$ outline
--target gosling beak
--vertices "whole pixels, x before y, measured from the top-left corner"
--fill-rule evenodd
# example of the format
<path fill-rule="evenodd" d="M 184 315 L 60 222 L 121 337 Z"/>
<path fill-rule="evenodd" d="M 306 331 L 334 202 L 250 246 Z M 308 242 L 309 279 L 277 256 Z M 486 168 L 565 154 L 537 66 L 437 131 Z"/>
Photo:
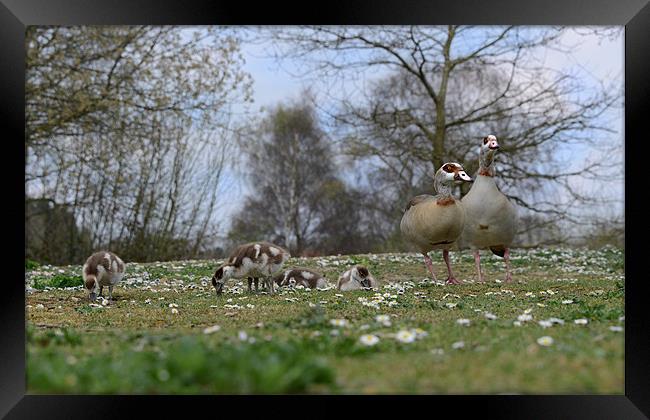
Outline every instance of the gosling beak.
<path fill-rule="evenodd" d="M 491 150 L 496 150 L 500 149 L 500 147 L 497 143 L 496 145 L 490 145 L 489 148 Z"/>

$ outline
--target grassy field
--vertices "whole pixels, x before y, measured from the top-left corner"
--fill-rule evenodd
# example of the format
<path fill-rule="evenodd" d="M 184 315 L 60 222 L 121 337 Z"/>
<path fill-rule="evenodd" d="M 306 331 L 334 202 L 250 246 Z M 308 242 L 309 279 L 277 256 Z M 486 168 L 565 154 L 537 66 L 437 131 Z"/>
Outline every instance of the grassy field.
<path fill-rule="evenodd" d="M 570 393 L 624 394 L 624 251 L 608 247 L 597 251 L 564 249 L 512 250 L 513 282 L 505 285 L 502 259 L 486 254 L 482 260 L 488 283 L 474 283 L 474 259 L 468 251 L 451 255 L 457 277 L 466 281 L 464 285 L 445 285 L 429 280 L 421 257 L 415 254 L 386 254 L 289 259 L 287 267 L 299 264 L 322 271 L 334 286 L 337 276 L 354 263 L 364 263 L 381 283 L 380 290 L 339 293 L 334 287 L 327 290 L 283 289 L 274 296 L 247 293 L 243 283 L 232 279 L 223 295 L 217 298 L 209 280 L 220 261 L 183 261 L 127 265 L 127 276 L 114 291 L 115 302 L 90 304 L 81 288 L 81 266 L 37 266 L 26 271 L 27 367 L 27 393 L 422 393 L 429 394 Z M 440 254 L 432 254 L 439 279 L 447 276 Z"/>

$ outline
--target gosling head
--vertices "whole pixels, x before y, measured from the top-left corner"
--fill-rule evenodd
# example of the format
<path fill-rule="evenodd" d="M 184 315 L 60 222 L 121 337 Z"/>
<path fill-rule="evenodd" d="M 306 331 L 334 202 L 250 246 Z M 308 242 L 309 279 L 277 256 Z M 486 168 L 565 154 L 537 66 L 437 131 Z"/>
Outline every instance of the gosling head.
<path fill-rule="evenodd" d="M 85 280 L 84 282 L 84 286 L 89 293 L 89 301 L 93 302 L 96 301 L 97 297 L 98 283 L 95 276 L 93 275 L 87 275 Z"/>
<path fill-rule="evenodd" d="M 371 287 L 369 270 L 365 267 L 360 265 L 358 265 L 353 269 L 353 273 L 363 287 Z"/>
<path fill-rule="evenodd" d="M 226 264 L 218 268 L 212 278 L 212 284 L 216 291 L 217 295 L 219 295 L 223 292 L 223 288 L 226 281 L 232 277 L 234 273 L 235 267 L 231 265 Z"/>

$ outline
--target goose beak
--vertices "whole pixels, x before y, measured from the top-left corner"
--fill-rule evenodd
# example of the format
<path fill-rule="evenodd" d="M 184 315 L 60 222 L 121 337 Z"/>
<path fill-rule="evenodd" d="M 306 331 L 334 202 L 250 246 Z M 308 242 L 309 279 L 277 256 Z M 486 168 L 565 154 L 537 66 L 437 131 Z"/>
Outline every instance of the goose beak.
<path fill-rule="evenodd" d="M 216 291 L 217 296 L 218 295 L 222 294 L 223 290 L 223 283 L 216 283 L 215 287 Z"/>
<path fill-rule="evenodd" d="M 96 296 L 97 298 L 96 292 L 95 294 L 94 292 L 89 294 L 89 300 L 92 301 L 96 301 Z"/>
<path fill-rule="evenodd" d="M 498 144 L 494 143 L 489 146 L 490 151 L 491 150 L 496 150 L 500 149 L 500 146 Z"/>
<path fill-rule="evenodd" d="M 458 181 L 465 182 L 473 182 L 473 179 L 463 171 L 459 172 L 458 172 L 456 177 L 455 177 Z"/>

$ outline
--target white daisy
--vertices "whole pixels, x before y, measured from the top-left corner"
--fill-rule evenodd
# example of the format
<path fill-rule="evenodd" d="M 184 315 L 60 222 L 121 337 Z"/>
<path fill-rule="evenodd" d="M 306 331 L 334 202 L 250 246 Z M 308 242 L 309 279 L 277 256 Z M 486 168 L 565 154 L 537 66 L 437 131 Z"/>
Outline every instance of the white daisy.
<path fill-rule="evenodd" d="M 203 333 L 206 334 L 211 334 L 220 330 L 220 326 L 218 325 L 212 325 L 214 326 L 206 327 L 203 331 Z"/>
<path fill-rule="evenodd" d="M 489 320 L 493 320 L 497 319 L 497 316 L 491 313 L 487 312 L 483 315 Z"/>
<path fill-rule="evenodd" d="M 247 333 L 243 330 L 238 332 L 238 337 L 240 341 L 247 341 L 248 337 Z"/>
<path fill-rule="evenodd" d="M 388 327 L 391 326 L 390 316 L 388 315 L 377 315 L 375 318 L 376 322 L 380 323 L 383 325 Z"/>
<path fill-rule="evenodd" d="M 574 322 L 575 324 L 580 325 L 585 325 L 589 322 L 588 321 L 587 319 L 575 319 Z"/>
<path fill-rule="evenodd" d="M 338 327 L 345 327 L 349 325 L 349 323 L 347 320 L 343 319 L 331 319 L 330 322 L 331 325 Z"/>
<path fill-rule="evenodd" d="M 552 322 L 551 322 L 547 320 L 540 320 L 542 321 L 538 321 L 538 324 L 544 328 L 547 328 L 552 326 L 553 325 Z"/>
<path fill-rule="evenodd" d="M 459 349 L 464 348 L 465 344 L 464 341 L 453 342 L 452 347 L 454 349 Z"/>
<path fill-rule="evenodd" d="M 173 314 L 178 314 L 179 311 L 177 310 L 179 309 L 173 308 L 171 310 L 172 315 Z"/>
<path fill-rule="evenodd" d="M 609 329 L 611 331 L 618 332 L 622 332 L 623 330 L 624 329 L 620 326 L 610 326 Z"/>
<path fill-rule="evenodd" d="M 467 326 L 469 326 L 471 322 L 469 319 L 460 318 L 462 319 L 457 319 L 456 323 L 460 325 Z"/>
<path fill-rule="evenodd" d="M 565 304 L 572 304 L 573 302 L 573 300 L 569 299 L 565 300 L 564 300 L 560 303 Z"/>
<path fill-rule="evenodd" d="M 363 345 L 368 346 L 373 346 L 379 342 L 379 338 L 377 336 L 370 334 L 367 334 L 360 336 L 359 340 Z"/>
<path fill-rule="evenodd" d="M 416 340 L 416 334 L 410 331 L 406 330 L 400 330 L 395 336 L 395 338 L 399 341 L 403 343 L 410 343 Z"/>
<path fill-rule="evenodd" d="M 544 336 L 537 339 L 537 343 L 542 346 L 551 346 L 554 342 L 553 338 L 549 336 Z"/>
<path fill-rule="evenodd" d="M 519 315 L 517 318 L 518 321 L 523 322 L 529 321 L 533 319 L 532 315 L 525 313 L 526 314 Z"/>

